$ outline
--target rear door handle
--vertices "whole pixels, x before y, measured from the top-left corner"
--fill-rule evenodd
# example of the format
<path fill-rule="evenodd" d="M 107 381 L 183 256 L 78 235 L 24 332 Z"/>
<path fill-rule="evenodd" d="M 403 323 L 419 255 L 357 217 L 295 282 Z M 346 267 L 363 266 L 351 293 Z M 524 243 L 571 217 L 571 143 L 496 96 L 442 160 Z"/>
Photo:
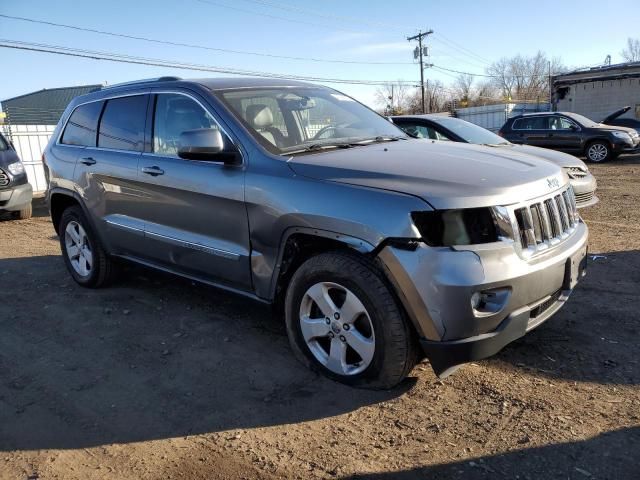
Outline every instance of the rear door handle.
<path fill-rule="evenodd" d="M 151 166 L 153 167 L 144 167 L 140 170 L 144 173 L 147 174 L 154 176 L 163 175 L 165 171 L 156 166 Z"/>
<path fill-rule="evenodd" d="M 84 157 L 80 159 L 80 161 L 81 163 L 88 166 L 96 164 L 96 160 L 91 157 Z"/>

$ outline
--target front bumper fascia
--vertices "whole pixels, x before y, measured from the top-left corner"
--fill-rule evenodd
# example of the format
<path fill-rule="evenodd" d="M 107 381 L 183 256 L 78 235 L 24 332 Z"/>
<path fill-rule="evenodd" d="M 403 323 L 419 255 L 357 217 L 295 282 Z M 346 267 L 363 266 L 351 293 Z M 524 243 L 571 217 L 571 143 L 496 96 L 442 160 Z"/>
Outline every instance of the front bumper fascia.
<path fill-rule="evenodd" d="M 509 245 L 496 249 L 493 243 L 474 250 L 458 250 L 420 246 L 413 251 L 387 246 L 379 254 L 387 273 L 418 333 L 422 347 L 436 374 L 445 376 L 458 365 L 491 356 L 508 344 L 544 322 L 563 306 L 586 268 L 588 229 L 581 221 L 573 235 L 543 255 L 527 260 L 520 258 Z M 509 294 L 504 306 L 494 313 L 486 315 L 478 315 L 471 306 L 470 297 L 475 292 L 488 291 L 498 289 L 508 290 Z"/>
<path fill-rule="evenodd" d="M 32 186 L 28 183 L 24 183 L 20 185 L 10 186 L 9 188 L 0 190 L 0 211 L 17 211 L 22 209 L 32 201 L 33 193 Z"/>

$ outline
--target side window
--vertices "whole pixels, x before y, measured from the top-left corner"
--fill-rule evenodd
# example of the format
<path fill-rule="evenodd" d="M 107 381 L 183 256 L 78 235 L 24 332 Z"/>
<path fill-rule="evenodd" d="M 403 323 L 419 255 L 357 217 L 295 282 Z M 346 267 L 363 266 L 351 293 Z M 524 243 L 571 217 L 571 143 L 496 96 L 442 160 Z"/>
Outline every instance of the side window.
<path fill-rule="evenodd" d="M 96 147 L 96 138 L 98 119 L 102 110 L 103 102 L 93 102 L 78 106 L 71 115 L 64 130 L 61 140 L 61 144 L 71 145 Z"/>
<path fill-rule="evenodd" d="M 524 118 L 517 119 L 514 123 L 512 128 L 515 130 L 544 130 L 548 129 L 548 119 L 545 117 L 526 117 Z"/>
<path fill-rule="evenodd" d="M 143 151 L 146 112 L 148 96 L 146 95 L 131 96 L 111 99 L 107 101 L 100 123 L 98 138 L 98 147 L 135 151 Z"/>
<path fill-rule="evenodd" d="M 557 117 L 558 123 L 558 128 L 556 129 L 563 130 L 571 130 L 573 126 L 574 127 L 576 126 L 574 123 L 567 119 L 563 117 L 559 117 L 558 119 Z"/>
<path fill-rule="evenodd" d="M 180 94 L 157 94 L 156 99 L 153 133 L 153 150 L 156 154 L 177 156 L 180 136 L 185 131 L 200 129 L 219 129 L 216 123 L 211 115 L 192 99 Z M 226 145 L 228 140 L 222 135 Z"/>

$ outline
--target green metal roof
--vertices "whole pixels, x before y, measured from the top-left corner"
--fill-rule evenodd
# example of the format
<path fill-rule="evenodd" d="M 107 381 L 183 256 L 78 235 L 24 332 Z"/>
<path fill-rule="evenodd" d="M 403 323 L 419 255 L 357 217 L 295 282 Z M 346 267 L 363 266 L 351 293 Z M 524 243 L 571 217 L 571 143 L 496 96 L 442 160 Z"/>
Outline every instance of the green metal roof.
<path fill-rule="evenodd" d="M 98 84 L 96 85 L 91 85 L 45 89 L 0 101 L 2 108 L 6 115 L 5 124 L 22 125 L 56 125 L 62 114 L 69 103 L 73 98 L 102 89 L 102 85 Z"/>

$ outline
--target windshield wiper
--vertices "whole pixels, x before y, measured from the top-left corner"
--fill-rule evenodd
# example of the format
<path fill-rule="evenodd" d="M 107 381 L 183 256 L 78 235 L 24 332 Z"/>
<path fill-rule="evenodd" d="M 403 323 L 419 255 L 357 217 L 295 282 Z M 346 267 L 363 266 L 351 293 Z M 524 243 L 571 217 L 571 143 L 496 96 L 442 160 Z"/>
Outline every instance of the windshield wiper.
<path fill-rule="evenodd" d="M 291 155 L 293 154 L 310 152 L 336 148 L 351 148 L 355 144 L 347 143 L 315 143 L 295 150 L 283 152 L 282 155 Z"/>

